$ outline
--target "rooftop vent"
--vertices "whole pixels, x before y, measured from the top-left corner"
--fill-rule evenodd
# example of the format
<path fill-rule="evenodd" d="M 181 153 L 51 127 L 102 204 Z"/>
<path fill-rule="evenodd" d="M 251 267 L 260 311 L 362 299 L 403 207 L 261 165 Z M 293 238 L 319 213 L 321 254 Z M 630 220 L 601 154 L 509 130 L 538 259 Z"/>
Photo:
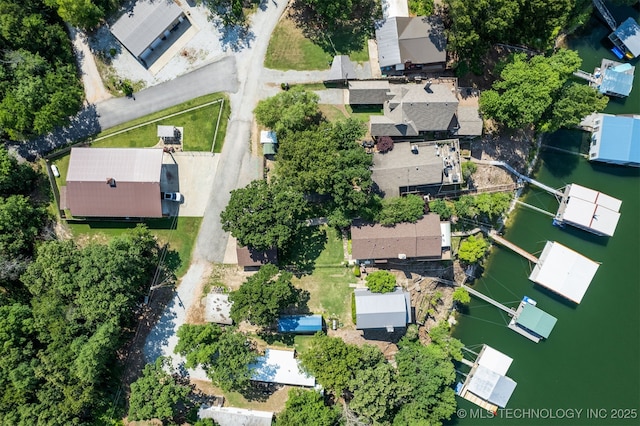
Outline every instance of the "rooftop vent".
<path fill-rule="evenodd" d="M 106 182 L 110 187 L 116 187 L 116 182 L 114 178 L 108 178 L 107 177 Z"/>

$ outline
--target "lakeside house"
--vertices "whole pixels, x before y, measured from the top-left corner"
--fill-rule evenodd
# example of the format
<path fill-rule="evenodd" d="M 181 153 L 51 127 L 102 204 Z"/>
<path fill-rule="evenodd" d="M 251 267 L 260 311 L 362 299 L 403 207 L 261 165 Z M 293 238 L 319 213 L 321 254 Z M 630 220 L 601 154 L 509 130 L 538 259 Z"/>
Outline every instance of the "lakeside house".
<path fill-rule="evenodd" d="M 450 240 L 450 236 L 443 238 L 440 218 L 437 214 L 429 213 L 415 223 L 400 223 L 393 226 L 386 226 L 357 220 L 353 222 L 351 227 L 352 247 L 352 258 L 361 263 L 387 263 L 391 261 L 400 262 L 407 260 L 420 260 L 424 261 L 443 260 L 443 253 L 448 253 L 447 249 L 442 246 Z"/>
<path fill-rule="evenodd" d="M 256 270 L 268 263 L 277 264 L 278 256 L 277 248 L 275 247 L 265 250 L 258 250 L 252 247 L 246 246 L 236 246 L 237 264 L 245 270 Z"/>
<path fill-rule="evenodd" d="M 394 332 L 396 328 L 405 328 L 407 324 L 412 323 L 412 315 L 410 294 L 397 286 L 393 292 L 385 293 L 374 293 L 367 289 L 362 288 L 354 290 L 355 298 L 356 322 L 356 329 L 362 330 L 375 329 L 385 329 L 389 332 Z"/>
<path fill-rule="evenodd" d="M 626 116 L 618 116 L 607 114 L 597 114 L 593 122 L 593 127 L 590 147 L 589 150 L 589 160 L 609 163 L 618 165 L 640 167 L 640 115 Z"/>
<path fill-rule="evenodd" d="M 163 149 L 135 148 L 72 148 L 66 180 L 66 185 L 60 188 L 62 209 L 69 209 L 73 217 L 128 218 L 158 218 L 163 216 L 161 182 Z"/>

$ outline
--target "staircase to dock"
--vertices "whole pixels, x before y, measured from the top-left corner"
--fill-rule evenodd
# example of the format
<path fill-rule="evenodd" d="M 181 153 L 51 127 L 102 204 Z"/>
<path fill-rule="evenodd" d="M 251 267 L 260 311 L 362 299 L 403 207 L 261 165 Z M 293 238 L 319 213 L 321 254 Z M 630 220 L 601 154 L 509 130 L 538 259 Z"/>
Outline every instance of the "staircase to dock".
<path fill-rule="evenodd" d="M 605 21 L 613 32 L 617 29 L 617 25 L 616 21 L 604 4 L 603 0 L 591 0 L 600 13 Z"/>
<path fill-rule="evenodd" d="M 502 161 L 488 160 L 481 160 L 473 159 L 473 162 L 480 164 L 490 165 L 503 167 L 510 172 L 515 175 L 520 179 L 533 185 L 557 197 L 562 197 L 563 192 L 554 188 L 537 181 L 525 175 L 520 173 L 508 164 Z"/>
<path fill-rule="evenodd" d="M 586 80 L 593 84 L 598 85 L 598 79 L 592 74 L 582 70 L 578 70 L 572 73 L 575 76 Z"/>

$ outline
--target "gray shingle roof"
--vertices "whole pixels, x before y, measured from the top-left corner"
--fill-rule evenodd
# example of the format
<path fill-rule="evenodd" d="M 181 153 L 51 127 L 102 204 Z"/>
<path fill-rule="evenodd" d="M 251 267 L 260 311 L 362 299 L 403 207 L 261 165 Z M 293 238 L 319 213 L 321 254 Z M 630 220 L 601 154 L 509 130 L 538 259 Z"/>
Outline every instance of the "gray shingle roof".
<path fill-rule="evenodd" d="M 474 106 L 458 106 L 457 117 L 459 128 L 456 134 L 460 136 L 477 136 L 482 135 L 483 123 L 482 119 L 480 116 L 478 108 Z"/>
<path fill-rule="evenodd" d="M 442 253 L 440 219 L 437 214 L 428 214 L 415 223 L 400 223 L 390 227 L 358 221 L 354 221 L 351 227 L 352 245 L 352 257 L 357 260 L 378 259 L 397 259 L 401 253 L 408 258 L 440 258 Z"/>
<path fill-rule="evenodd" d="M 436 17 L 391 17 L 380 22 L 376 31 L 379 63 L 381 67 L 392 66 L 409 62 L 416 64 L 432 64 L 446 61 L 446 41 L 444 33 L 444 27 L 440 19 Z"/>
<path fill-rule="evenodd" d="M 111 27 L 111 31 L 114 35 L 134 56 L 138 57 L 151 45 L 156 38 L 160 37 L 170 24 L 179 18 L 183 13 L 182 9 L 172 0 L 138 0 L 131 11 L 125 12 Z"/>
<path fill-rule="evenodd" d="M 332 81 L 353 79 L 357 78 L 355 68 L 353 64 L 347 55 L 338 55 L 334 56 L 329 75 L 327 80 Z"/>
<path fill-rule="evenodd" d="M 389 81 L 384 80 L 365 80 L 361 81 L 349 81 L 349 104 L 354 105 L 381 105 L 386 101 L 391 98 Z"/>
<path fill-rule="evenodd" d="M 381 294 L 382 293 L 372 293 L 367 289 L 355 289 L 356 319 L 356 329 L 367 329 L 395 327 L 406 327 L 407 323 L 411 322 L 411 315 L 410 298 L 409 293 L 405 292 L 398 286 L 394 292 Z"/>

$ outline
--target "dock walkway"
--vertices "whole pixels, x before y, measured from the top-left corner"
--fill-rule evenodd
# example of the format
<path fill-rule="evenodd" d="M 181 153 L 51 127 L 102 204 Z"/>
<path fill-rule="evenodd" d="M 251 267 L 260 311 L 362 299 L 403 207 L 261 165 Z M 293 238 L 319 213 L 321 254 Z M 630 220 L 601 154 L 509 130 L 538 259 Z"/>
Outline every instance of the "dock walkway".
<path fill-rule="evenodd" d="M 489 303 L 506 312 L 511 316 L 515 315 L 516 311 L 514 309 L 510 308 L 479 292 L 474 289 L 463 284 L 461 287 L 467 290 L 471 294 Z"/>
<path fill-rule="evenodd" d="M 562 197 L 563 192 L 535 180 L 517 171 L 512 167 L 508 164 L 502 161 L 486 160 L 481 160 L 473 159 L 473 162 L 480 164 L 490 165 L 503 167 L 516 176 L 520 179 L 548 192 L 557 197 Z"/>
<path fill-rule="evenodd" d="M 528 252 L 505 239 L 498 235 L 496 231 L 493 230 L 488 233 L 488 236 L 498 243 L 508 248 L 524 257 L 528 260 L 534 263 L 538 264 L 538 258 Z"/>

